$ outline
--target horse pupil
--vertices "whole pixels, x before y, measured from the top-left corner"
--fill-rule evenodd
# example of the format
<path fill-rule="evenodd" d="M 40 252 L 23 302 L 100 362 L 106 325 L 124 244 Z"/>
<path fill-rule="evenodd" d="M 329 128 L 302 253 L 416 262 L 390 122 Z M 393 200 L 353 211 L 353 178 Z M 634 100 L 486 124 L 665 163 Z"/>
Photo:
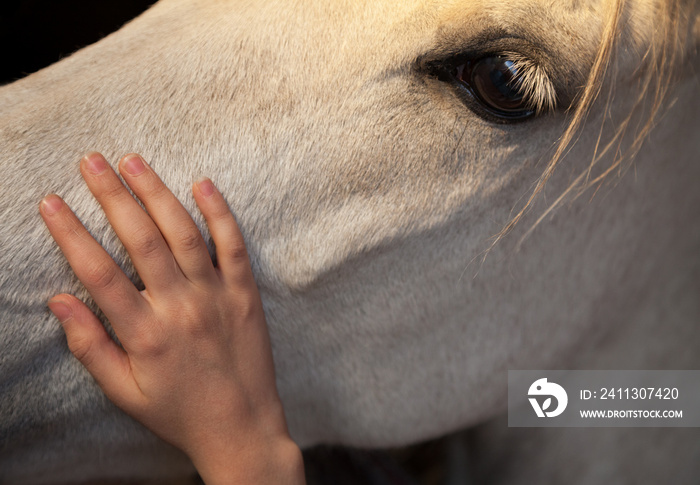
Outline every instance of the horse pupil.
<path fill-rule="evenodd" d="M 522 94 L 518 88 L 519 76 L 513 62 L 501 56 L 486 57 L 474 65 L 472 73 L 472 85 L 477 94 L 488 107 L 507 116 L 524 115 L 527 111 Z"/>
<path fill-rule="evenodd" d="M 512 69 L 512 61 L 503 61 L 490 73 L 490 77 L 493 84 L 504 98 L 508 99 L 521 98 L 516 91 L 511 88 L 514 76 Z"/>

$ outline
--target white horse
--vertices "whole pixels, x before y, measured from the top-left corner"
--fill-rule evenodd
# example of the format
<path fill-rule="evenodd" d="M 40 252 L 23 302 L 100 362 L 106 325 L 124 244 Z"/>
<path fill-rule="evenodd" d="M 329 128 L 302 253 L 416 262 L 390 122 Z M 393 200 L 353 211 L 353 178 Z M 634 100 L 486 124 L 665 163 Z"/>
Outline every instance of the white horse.
<path fill-rule="evenodd" d="M 283 1 L 163 0 L 116 33 L 54 65 L 0 89 L 0 165 L 3 181 L 0 201 L 0 483 L 42 484 L 121 479 L 173 479 L 193 472 L 188 460 L 113 407 L 67 349 L 62 330 L 44 305 L 51 295 L 67 291 L 89 300 L 46 231 L 36 209 L 41 196 L 54 191 L 64 197 L 92 233 L 133 277 L 127 256 L 79 177 L 77 160 L 87 150 L 99 150 L 113 161 L 130 150 L 143 154 L 205 229 L 188 191 L 196 177 L 208 174 L 225 193 L 246 237 L 271 332 L 279 386 L 292 435 L 303 448 L 321 442 L 376 447 L 408 444 L 481 423 L 475 434 L 479 474 L 504 483 L 681 483 L 699 475 L 700 433 L 691 429 L 507 430 L 504 420 L 506 369 L 549 368 L 697 368 L 700 364 L 700 163 L 697 8 L 693 0 L 406 0 Z"/>

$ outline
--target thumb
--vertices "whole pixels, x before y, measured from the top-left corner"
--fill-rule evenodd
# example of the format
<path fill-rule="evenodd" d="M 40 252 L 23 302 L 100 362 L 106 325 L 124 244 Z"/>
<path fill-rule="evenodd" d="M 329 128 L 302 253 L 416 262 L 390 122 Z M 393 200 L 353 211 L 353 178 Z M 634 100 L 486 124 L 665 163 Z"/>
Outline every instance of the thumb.
<path fill-rule="evenodd" d="M 133 377 L 128 354 L 114 342 L 100 321 L 84 303 L 71 295 L 62 294 L 54 297 L 48 302 L 49 308 L 61 323 L 66 334 L 69 349 L 90 373 L 110 400 L 126 411 L 136 406 L 141 399 L 142 395 Z"/>

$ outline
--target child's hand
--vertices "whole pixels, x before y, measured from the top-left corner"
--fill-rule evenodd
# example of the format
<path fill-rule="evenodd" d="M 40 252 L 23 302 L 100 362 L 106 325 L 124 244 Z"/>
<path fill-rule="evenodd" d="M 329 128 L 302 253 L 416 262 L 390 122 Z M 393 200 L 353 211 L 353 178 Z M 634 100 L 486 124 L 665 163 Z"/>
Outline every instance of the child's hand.
<path fill-rule="evenodd" d="M 144 212 L 100 154 L 90 153 L 81 162 L 81 173 L 128 252 L 146 288 L 140 293 L 102 247 L 91 237 L 67 205 L 55 194 L 42 200 L 40 212 L 51 233 L 77 275 L 111 323 L 124 348 L 119 348 L 87 306 L 69 294 L 56 295 L 48 305 L 64 326 L 69 347 L 113 402 L 167 441 L 187 452 L 206 483 L 303 483 L 303 468 L 300 451 L 288 435 L 283 409 L 275 385 L 273 362 L 263 310 L 242 236 L 221 194 L 207 178 L 192 187 L 195 199 L 206 220 L 216 246 L 218 267 L 214 267 L 201 234 L 187 212 L 150 167 L 138 155 L 128 155 L 119 162 L 120 173 L 149 213 Z"/>

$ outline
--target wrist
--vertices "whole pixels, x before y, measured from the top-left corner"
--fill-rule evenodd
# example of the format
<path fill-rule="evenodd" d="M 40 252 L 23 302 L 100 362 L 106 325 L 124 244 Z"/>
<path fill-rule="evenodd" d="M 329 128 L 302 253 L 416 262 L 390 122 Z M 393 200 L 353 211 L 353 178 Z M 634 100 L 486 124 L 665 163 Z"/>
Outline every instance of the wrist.
<path fill-rule="evenodd" d="M 287 436 L 282 436 L 272 441 L 262 444 L 255 444 L 251 443 L 247 446 L 240 446 L 233 450 L 227 451 L 223 450 L 193 458 L 193 462 L 203 480 L 206 485 L 281 484 L 297 485 L 305 483 L 303 459 L 299 447 Z"/>

